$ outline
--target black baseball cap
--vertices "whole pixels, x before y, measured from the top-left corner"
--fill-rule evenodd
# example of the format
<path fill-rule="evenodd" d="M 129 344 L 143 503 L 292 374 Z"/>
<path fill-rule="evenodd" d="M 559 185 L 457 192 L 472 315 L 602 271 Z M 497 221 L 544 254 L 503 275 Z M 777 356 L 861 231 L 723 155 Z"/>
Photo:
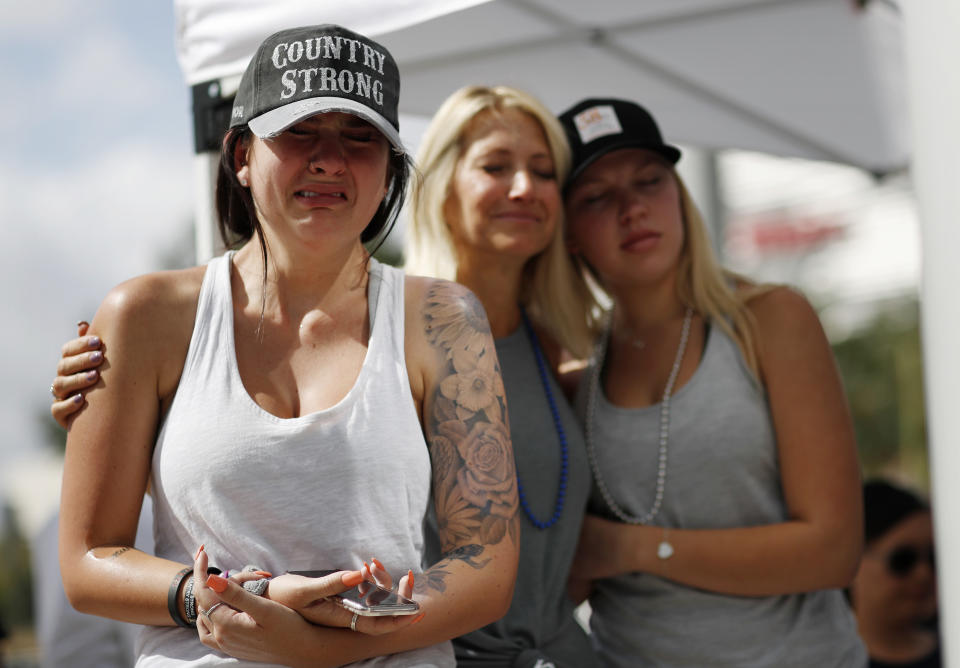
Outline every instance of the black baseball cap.
<path fill-rule="evenodd" d="M 572 168 L 566 184 L 572 183 L 590 164 L 611 151 L 626 148 L 643 148 L 657 153 L 674 165 L 682 154 L 679 149 L 664 142 L 656 122 L 647 110 L 634 102 L 612 98 L 589 98 L 579 102 L 559 116 L 572 150 Z"/>
<path fill-rule="evenodd" d="M 243 75 L 234 102 L 230 124 L 231 128 L 247 124 L 258 137 L 265 138 L 277 135 L 296 123 L 318 113 L 341 112 L 352 114 L 369 122 L 384 134 L 395 148 L 404 150 L 399 134 L 398 109 L 400 82 L 398 66 L 387 49 L 373 40 L 338 25 L 325 24 L 281 30 L 266 38 L 257 49 Z"/>

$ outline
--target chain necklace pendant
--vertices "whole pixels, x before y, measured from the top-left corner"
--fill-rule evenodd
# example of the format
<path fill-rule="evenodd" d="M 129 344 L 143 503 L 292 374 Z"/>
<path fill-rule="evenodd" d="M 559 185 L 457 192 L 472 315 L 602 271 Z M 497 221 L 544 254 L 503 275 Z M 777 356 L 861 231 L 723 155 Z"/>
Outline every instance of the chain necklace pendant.
<path fill-rule="evenodd" d="M 666 480 L 670 417 L 670 401 L 687 345 L 693 313 L 692 307 L 687 307 L 684 317 L 679 344 L 673 365 L 661 401 L 657 476 L 654 500 L 650 510 L 641 517 L 631 516 L 616 503 L 605 482 L 600 471 L 593 441 L 593 425 L 600 380 L 606 353 L 607 342 L 611 335 L 609 317 L 603 333 L 597 342 L 592 362 L 592 371 L 589 381 L 585 422 L 585 441 L 587 453 L 595 483 L 605 503 L 617 518 L 628 524 L 648 524 L 660 511 L 663 500 Z M 672 545 L 664 539 L 658 547 L 658 555 L 662 559 L 666 559 L 673 555 Z"/>

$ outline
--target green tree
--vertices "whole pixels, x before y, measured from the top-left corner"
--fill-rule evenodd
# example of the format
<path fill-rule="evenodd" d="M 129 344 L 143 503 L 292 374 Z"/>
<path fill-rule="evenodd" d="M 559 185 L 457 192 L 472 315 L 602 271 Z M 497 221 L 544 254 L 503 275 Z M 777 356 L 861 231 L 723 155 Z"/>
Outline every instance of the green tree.
<path fill-rule="evenodd" d="M 862 466 L 866 476 L 884 473 L 900 473 L 924 486 L 928 486 L 929 478 L 925 424 L 922 362 L 917 301 L 912 300 L 884 310 L 868 326 L 833 346 L 852 412 Z"/>
<path fill-rule="evenodd" d="M 0 563 L 4 564 L 0 571 L 0 618 L 7 627 L 30 627 L 33 622 L 33 605 L 30 554 L 28 542 L 20 529 L 14 511 L 8 504 L 4 504 L 2 511 L 2 533 L 0 533 Z"/>

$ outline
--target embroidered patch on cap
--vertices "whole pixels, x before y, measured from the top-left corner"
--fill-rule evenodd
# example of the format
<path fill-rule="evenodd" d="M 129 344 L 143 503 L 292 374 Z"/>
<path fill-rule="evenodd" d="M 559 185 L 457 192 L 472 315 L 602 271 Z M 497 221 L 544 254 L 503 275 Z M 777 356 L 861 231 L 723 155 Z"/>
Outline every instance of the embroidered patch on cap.
<path fill-rule="evenodd" d="M 611 105 L 600 105 L 589 108 L 578 114 L 573 118 L 581 141 L 584 145 L 600 137 L 615 134 L 621 134 L 623 130 L 615 111 Z"/>

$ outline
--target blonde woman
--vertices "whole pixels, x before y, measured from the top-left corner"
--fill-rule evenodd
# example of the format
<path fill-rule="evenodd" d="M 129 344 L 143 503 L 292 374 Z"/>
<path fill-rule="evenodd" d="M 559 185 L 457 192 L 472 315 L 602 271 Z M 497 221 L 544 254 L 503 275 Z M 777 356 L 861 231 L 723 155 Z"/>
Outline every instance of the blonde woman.
<path fill-rule="evenodd" d="M 783 287 L 759 287 L 718 267 L 702 221 L 674 168 L 681 152 L 663 141 L 655 121 L 639 104 L 617 99 L 589 99 L 560 115 L 574 152 L 573 169 L 565 191 L 570 247 L 587 275 L 605 290 L 613 306 L 605 318 L 593 319 L 599 338 L 591 365 L 579 386 L 576 405 L 583 420 L 595 486 L 573 570 L 589 582 L 594 642 L 607 666 L 863 667 L 867 659 L 842 594 L 856 570 L 862 546 L 862 517 L 858 468 L 852 426 L 831 353 L 815 312 L 798 293 Z"/>
<path fill-rule="evenodd" d="M 566 254 L 563 235 L 561 189 L 571 161 L 568 146 L 555 116 L 526 92 L 504 86 L 490 88 L 471 86 L 457 91 L 442 104 L 423 137 L 417 161 L 424 178 L 421 190 L 413 195 L 407 239 L 407 271 L 452 279 L 474 291 L 487 312 L 503 372 L 520 493 L 522 525 L 518 576 L 510 609 L 504 618 L 453 642 L 460 666 L 570 667 L 589 668 L 597 664 L 588 639 L 573 617 L 574 606 L 566 593 L 566 583 L 591 483 L 581 430 L 554 374 L 564 350 L 583 355 L 589 350 L 590 333 L 581 315 L 590 297 Z"/>

